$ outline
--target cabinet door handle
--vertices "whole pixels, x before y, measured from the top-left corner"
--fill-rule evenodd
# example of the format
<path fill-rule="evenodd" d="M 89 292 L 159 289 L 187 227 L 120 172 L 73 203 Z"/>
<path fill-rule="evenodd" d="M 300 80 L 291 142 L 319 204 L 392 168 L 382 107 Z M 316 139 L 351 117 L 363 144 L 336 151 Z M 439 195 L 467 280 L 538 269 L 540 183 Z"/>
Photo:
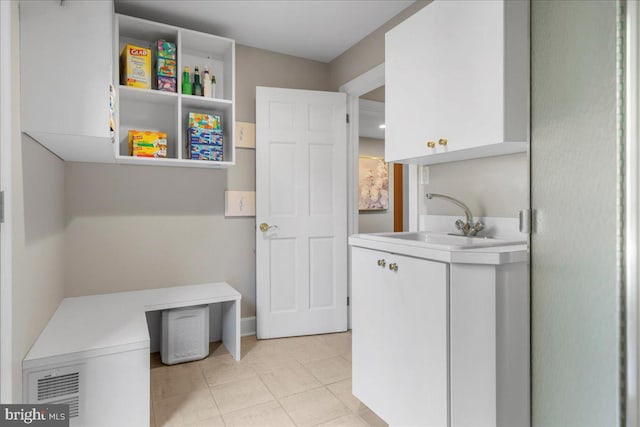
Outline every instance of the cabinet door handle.
<path fill-rule="evenodd" d="M 379 259 L 377 262 L 378 266 L 385 267 L 386 263 L 387 262 L 383 259 Z"/>
<path fill-rule="evenodd" d="M 398 267 L 397 263 L 390 263 L 389 266 L 389 270 L 396 272 L 398 271 Z"/>

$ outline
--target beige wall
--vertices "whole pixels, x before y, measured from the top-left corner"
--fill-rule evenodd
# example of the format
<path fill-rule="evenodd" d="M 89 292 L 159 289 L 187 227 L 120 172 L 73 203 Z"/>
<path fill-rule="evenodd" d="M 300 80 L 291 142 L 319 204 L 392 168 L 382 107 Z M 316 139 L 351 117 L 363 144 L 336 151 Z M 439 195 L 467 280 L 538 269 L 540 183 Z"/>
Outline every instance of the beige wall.
<path fill-rule="evenodd" d="M 358 233 L 366 233 L 393 232 L 394 228 L 394 196 L 393 165 L 389 164 L 389 209 L 382 211 L 363 211 L 359 213 L 358 220 Z M 361 137 L 359 143 L 359 156 L 384 157 L 384 140 Z"/>
<path fill-rule="evenodd" d="M 509 155 L 469 160 L 428 166 L 429 183 L 425 185 L 420 185 L 420 214 L 447 215 L 461 215 L 462 211 L 456 206 L 440 199 L 427 200 L 423 195 L 428 192 L 445 194 L 459 199 L 467 205 L 475 216 L 510 217 L 517 217 L 519 211 L 528 207 L 529 192 L 527 175 L 528 171 L 528 161 L 526 153 L 520 153 Z"/>
<path fill-rule="evenodd" d="M 238 45 L 236 49 L 236 98 L 237 102 L 236 111 L 238 121 L 255 122 L 255 86 L 279 87 L 296 89 L 329 90 L 329 64 L 268 51 L 246 46 Z"/>
<path fill-rule="evenodd" d="M 255 190 L 255 150 L 237 149 L 237 165 L 227 170 L 218 170 L 67 163 L 65 181 L 67 216 L 66 296 L 74 296 L 225 280 L 243 294 L 242 317 L 255 316 L 255 218 L 224 218 L 224 190 Z M 328 89 L 328 64 L 237 45 L 236 105 L 238 121 L 255 121 L 255 87 L 260 85 L 305 89 Z"/>
<path fill-rule="evenodd" d="M 12 5 L 13 44 L 12 97 L 12 198 L 12 315 L 12 398 L 15 403 L 22 401 L 22 360 L 62 300 L 64 292 L 63 260 L 64 254 L 64 163 L 30 138 L 20 133 L 19 69 L 19 34 L 18 5 L 15 1 Z"/>

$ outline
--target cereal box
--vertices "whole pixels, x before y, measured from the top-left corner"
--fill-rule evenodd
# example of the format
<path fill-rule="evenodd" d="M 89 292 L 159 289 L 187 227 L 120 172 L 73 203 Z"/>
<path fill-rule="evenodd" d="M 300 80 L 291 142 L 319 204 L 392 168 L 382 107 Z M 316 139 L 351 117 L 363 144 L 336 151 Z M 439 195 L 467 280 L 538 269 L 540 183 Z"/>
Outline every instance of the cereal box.
<path fill-rule="evenodd" d="M 127 44 L 122 51 L 120 62 L 121 84 L 134 87 L 150 89 L 152 80 L 151 65 L 151 50 L 133 45 Z"/>
<path fill-rule="evenodd" d="M 161 91 L 172 92 L 176 92 L 177 83 L 175 78 L 162 76 L 158 76 L 157 79 L 157 89 Z"/>
<path fill-rule="evenodd" d="M 189 128 L 189 144 L 206 144 L 210 145 L 223 146 L 223 136 L 222 131 L 213 131 L 205 129 L 195 128 Z"/>
<path fill-rule="evenodd" d="M 196 128 L 212 130 L 221 130 L 221 123 L 219 115 L 213 115 L 197 113 L 189 112 L 189 128 Z"/>
<path fill-rule="evenodd" d="M 190 149 L 191 156 L 191 160 L 199 160 L 222 161 L 223 159 L 223 150 L 221 146 L 217 146 L 206 144 L 191 144 Z"/>
<path fill-rule="evenodd" d="M 165 40 L 157 40 L 156 47 L 157 57 L 162 58 L 176 60 L 176 44 Z"/>
<path fill-rule="evenodd" d="M 177 68 L 177 64 L 175 60 L 158 57 L 156 61 L 156 76 L 163 76 L 176 78 Z"/>
<path fill-rule="evenodd" d="M 167 134 L 163 132 L 142 131 L 134 130 L 129 130 L 129 155 L 139 157 L 161 157 L 163 158 L 167 156 Z"/>

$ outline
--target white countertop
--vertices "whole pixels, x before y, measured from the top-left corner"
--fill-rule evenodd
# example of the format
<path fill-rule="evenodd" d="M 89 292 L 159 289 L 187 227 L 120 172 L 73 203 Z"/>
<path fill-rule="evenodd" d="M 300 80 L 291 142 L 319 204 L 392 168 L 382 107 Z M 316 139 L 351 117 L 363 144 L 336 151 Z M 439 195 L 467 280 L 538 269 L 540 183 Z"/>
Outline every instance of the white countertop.
<path fill-rule="evenodd" d="M 349 237 L 349 245 L 414 257 L 449 263 L 480 264 L 497 265 L 522 262 L 528 262 L 527 244 L 523 244 L 504 246 L 485 247 L 472 249 L 452 250 L 436 249 L 436 248 L 392 238 L 373 240 L 366 235 L 358 234 Z"/>
<path fill-rule="evenodd" d="M 100 295 L 66 298 L 62 302 L 22 362 L 25 369 L 43 364 L 43 359 L 47 359 L 46 364 L 86 357 L 96 356 L 149 347 L 149 336 L 145 312 L 181 307 L 208 304 L 241 299 L 241 294 L 225 282 L 134 291 Z"/>

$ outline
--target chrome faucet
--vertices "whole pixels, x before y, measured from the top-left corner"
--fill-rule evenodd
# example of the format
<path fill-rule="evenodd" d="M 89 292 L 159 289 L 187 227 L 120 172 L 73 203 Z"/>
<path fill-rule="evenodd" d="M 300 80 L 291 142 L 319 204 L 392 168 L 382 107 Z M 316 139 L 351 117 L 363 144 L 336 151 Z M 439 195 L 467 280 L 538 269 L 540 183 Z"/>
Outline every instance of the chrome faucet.
<path fill-rule="evenodd" d="M 480 222 L 475 222 L 472 214 L 469 208 L 462 202 L 452 197 L 444 195 L 432 193 L 428 193 L 425 195 L 427 199 L 442 198 L 456 205 L 464 210 L 466 218 L 466 222 L 459 219 L 455 222 L 456 228 L 460 231 L 466 236 L 474 236 L 480 231 L 484 229 L 484 225 Z"/>

